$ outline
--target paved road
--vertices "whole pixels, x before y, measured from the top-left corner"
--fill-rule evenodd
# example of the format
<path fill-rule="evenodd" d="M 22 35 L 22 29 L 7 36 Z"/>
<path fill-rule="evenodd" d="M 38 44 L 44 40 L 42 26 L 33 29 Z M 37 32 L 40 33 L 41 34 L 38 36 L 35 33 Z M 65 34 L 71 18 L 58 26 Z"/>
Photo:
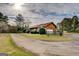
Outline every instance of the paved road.
<path fill-rule="evenodd" d="M 75 41 L 79 41 L 79 33 L 66 33 L 65 36 L 73 38 Z"/>
<path fill-rule="evenodd" d="M 76 38 L 76 34 L 75 37 L 74 37 L 74 35 L 71 35 L 69 34 L 68 36 L 70 35 L 70 37 L 74 38 L 74 41 L 71 42 L 46 42 L 46 41 L 40 41 L 40 40 L 29 39 L 23 36 L 21 36 L 20 34 L 11 34 L 13 40 L 18 46 L 23 47 L 26 49 L 30 50 L 31 52 L 35 53 L 41 56 L 73 56 L 74 55 L 74 56 L 79 56 L 79 41 L 78 40 L 79 37 L 78 38 L 79 34 L 78 33 Z M 77 39 L 75 40 L 75 39 Z M 77 40 L 77 41 L 76 41 Z"/>
<path fill-rule="evenodd" d="M 8 56 L 8 54 L 4 53 L 0 53 L 0 56 Z"/>

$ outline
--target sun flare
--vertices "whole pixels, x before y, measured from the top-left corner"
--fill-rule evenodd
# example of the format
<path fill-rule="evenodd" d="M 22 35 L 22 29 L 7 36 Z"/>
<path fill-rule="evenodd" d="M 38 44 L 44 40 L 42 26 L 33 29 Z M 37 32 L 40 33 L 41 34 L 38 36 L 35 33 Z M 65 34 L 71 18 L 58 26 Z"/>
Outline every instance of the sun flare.
<path fill-rule="evenodd" d="M 23 3 L 15 3 L 14 5 L 14 9 L 19 10 L 23 9 L 22 8 Z"/>

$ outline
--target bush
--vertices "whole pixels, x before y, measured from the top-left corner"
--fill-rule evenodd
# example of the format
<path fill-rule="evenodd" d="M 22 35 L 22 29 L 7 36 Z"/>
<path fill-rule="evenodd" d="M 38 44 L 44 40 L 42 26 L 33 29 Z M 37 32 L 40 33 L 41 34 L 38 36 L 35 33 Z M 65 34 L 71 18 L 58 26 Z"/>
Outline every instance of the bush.
<path fill-rule="evenodd" d="M 17 30 L 17 32 L 21 32 L 20 33 L 22 32 L 25 33 L 26 31 L 27 30 L 23 27 L 18 27 Z"/>
<path fill-rule="evenodd" d="M 40 34 L 46 34 L 46 30 L 44 28 L 40 28 L 39 31 Z"/>
<path fill-rule="evenodd" d="M 74 33 L 79 33 L 79 30 L 73 30 L 75 31 L 70 31 Z"/>
<path fill-rule="evenodd" d="M 36 29 L 32 29 L 31 32 L 33 34 L 38 34 L 37 30 Z"/>

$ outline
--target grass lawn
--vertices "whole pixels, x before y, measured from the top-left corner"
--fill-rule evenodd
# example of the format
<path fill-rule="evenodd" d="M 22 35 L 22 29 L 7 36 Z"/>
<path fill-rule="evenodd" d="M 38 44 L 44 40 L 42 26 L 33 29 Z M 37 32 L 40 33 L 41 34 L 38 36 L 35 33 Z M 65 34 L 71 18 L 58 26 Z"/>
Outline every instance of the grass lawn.
<path fill-rule="evenodd" d="M 37 34 L 29 34 L 23 33 L 22 35 L 28 38 L 36 39 L 40 40 L 49 41 L 54 41 L 58 42 L 61 41 L 59 42 L 64 41 L 72 41 L 72 39 L 67 37 L 55 35 L 49 35 L 51 36 Z"/>
<path fill-rule="evenodd" d="M 21 48 L 16 46 L 13 42 L 9 34 L 0 34 L 0 53 L 5 53 L 12 56 L 29 56 L 34 55 L 32 53 L 28 51 L 26 52 L 22 49 Z"/>

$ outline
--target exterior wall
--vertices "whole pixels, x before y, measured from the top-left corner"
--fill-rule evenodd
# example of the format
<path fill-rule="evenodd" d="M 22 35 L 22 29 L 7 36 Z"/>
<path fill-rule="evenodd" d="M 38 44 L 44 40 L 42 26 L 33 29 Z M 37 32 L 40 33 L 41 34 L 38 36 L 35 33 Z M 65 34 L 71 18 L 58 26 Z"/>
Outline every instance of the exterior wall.
<path fill-rule="evenodd" d="M 31 30 L 34 29 L 36 29 L 37 32 L 39 32 L 40 27 L 44 27 L 46 30 L 46 31 L 50 30 L 51 31 L 56 31 L 56 26 L 52 23 L 48 23 L 44 24 L 38 25 L 35 27 L 31 28 Z"/>
<path fill-rule="evenodd" d="M 56 29 L 54 25 L 52 24 L 50 24 L 44 28 L 49 29 L 50 29 L 54 31 L 56 31 Z"/>

